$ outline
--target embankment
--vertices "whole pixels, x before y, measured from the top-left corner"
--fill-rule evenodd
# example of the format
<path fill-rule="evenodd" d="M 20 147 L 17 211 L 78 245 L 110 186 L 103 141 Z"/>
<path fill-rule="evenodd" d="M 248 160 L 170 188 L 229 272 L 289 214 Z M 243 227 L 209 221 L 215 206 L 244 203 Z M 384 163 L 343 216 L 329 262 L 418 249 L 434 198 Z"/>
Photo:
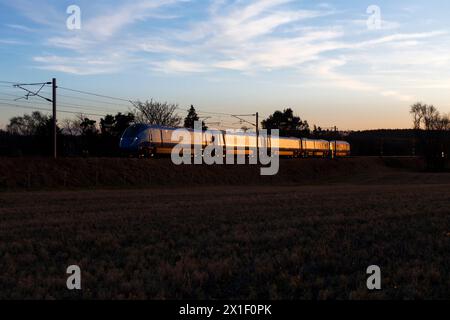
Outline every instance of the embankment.
<path fill-rule="evenodd" d="M 274 176 L 260 176 L 260 166 L 242 165 L 186 165 L 176 166 L 168 159 L 91 158 L 63 158 L 56 160 L 45 158 L 0 158 L 0 190 L 25 190 L 85 188 L 115 188 L 138 187 L 217 185 L 280 185 L 346 183 L 356 184 L 379 183 L 400 183 L 410 179 L 414 181 L 421 178 L 423 174 L 419 172 L 422 165 L 420 159 L 410 158 L 353 158 L 333 160 L 325 159 L 281 159 L 279 173 Z M 448 173 L 440 178 L 436 177 L 432 179 L 428 178 L 430 183 L 446 183 L 450 181 Z"/>

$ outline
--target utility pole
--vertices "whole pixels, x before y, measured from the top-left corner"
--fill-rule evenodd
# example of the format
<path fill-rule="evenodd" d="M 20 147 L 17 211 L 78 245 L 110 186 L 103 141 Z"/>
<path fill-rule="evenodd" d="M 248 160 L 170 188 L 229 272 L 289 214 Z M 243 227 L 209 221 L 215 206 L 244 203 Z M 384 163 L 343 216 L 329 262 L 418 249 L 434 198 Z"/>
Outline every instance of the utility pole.
<path fill-rule="evenodd" d="M 256 153 L 257 151 L 256 158 L 257 162 L 259 159 L 259 114 L 257 111 L 255 115 L 256 117 Z"/>
<path fill-rule="evenodd" d="M 55 160 L 57 157 L 57 128 L 56 109 L 56 89 L 57 87 L 56 82 L 56 78 L 52 78 L 52 101 L 53 121 L 53 156 Z"/>
<path fill-rule="evenodd" d="M 258 161 L 259 157 L 259 114 L 257 111 L 255 114 L 235 115 L 230 115 L 233 117 L 241 121 L 241 123 L 245 122 L 255 127 L 256 129 L 256 154 L 257 152 L 256 158 Z M 256 118 L 256 123 L 253 123 L 246 120 L 241 117 L 249 117 L 251 116 L 255 116 Z"/>
<path fill-rule="evenodd" d="M 335 137 L 335 141 L 334 152 L 333 158 L 336 158 L 337 156 L 337 128 L 338 127 L 334 126 Z"/>
<path fill-rule="evenodd" d="M 56 160 L 57 156 L 57 144 L 56 137 L 57 139 L 56 114 L 56 89 L 57 87 L 55 78 L 53 78 L 51 82 L 36 83 L 20 84 L 14 84 L 13 87 L 18 88 L 25 91 L 27 93 L 23 97 L 19 97 L 13 101 L 17 101 L 23 99 L 27 100 L 31 97 L 38 97 L 52 103 L 53 119 L 53 128 L 52 132 L 53 136 L 53 156 Z M 52 100 L 40 94 L 41 90 L 47 85 L 52 85 Z M 38 90 L 33 91 L 27 88 L 27 87 L 31 86 L 41 86 Z"/>

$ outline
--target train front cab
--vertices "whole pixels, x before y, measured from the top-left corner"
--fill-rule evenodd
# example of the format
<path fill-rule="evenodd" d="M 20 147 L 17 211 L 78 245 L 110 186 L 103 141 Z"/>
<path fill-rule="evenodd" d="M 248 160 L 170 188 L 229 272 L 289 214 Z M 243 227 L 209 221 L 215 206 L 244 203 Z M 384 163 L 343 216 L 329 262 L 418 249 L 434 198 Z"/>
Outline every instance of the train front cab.
<path fill-rule="evenodd" d="M 119 145 L 120 149 L 125 153 L 131 155 L 137 155 L 141 152 L 144 145 L 149 143 L 148 134 L 148 126 L 144 124 L 134 124 L 126 129 L 122 135 Z"/>

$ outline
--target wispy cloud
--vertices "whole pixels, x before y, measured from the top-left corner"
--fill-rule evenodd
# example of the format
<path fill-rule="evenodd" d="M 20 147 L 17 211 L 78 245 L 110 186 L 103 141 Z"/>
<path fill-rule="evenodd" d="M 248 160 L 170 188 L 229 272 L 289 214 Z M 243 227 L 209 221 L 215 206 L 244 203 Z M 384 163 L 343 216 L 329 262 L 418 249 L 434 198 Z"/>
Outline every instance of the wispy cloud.
<path fill-rule="evenodd" d="M 65 16 L 59 12 L 54 6 L 49 3 L 45 1 L 19 0 L 13 1 L 5 1 L 4 4 L 13 8 L 20 14 L 24 17 L 28 18 L 30 21 L 39 25 L 42 25 L 54 27 L 60 25 L 64 22 Z"/>
<path fill-rule="evenodd" d="M 157 70 L 161 72 L 168 73 L 195 73 L 204 72 L 208 71 L 208 67 L 206 65 L 196 62 L 189 61 L 183 60 L 178 60 L 172 59 L 172 60 L 152 62 L 151 61 L 150 65 L 153 70 Z"/>
<path fill-rule="evenodd" d="M 320 62 L 320 65 L 314 65 L 309 71 L 311 74 L 316 73 L 322 80 L 322 85 L 342 88 L 353 91 L 359 91 L 373 93 L 386 97 L 390 97 L 400 101 L 409 102 L 414 101 L 415 97 L 392 89 L 386 89 L 386 86 L 382 86 L 361 80 L 354 76 L 345 74 L 338 69 L 345 66 L 350 62 L 345 58 L 341 57 L 340 59 L 332 59 Z"/>
<path fill-rule="evenodd" d="M 414 40 L 427 39 L 440 36 L 447 35 L 449 31 L 441 30 L 430 31 L 432 32 L 411 33 L 407 34 L 403 33 L 398 33 L 371 40 L 365 41 L 358 43 L 353 46 L 354 48 L 380 45 L 388 43 L 408 41 L 409 40 Z"/>
<path fill-rule="evenodd" d="M 328 85 L 360 91 L 377 92 L 382 96 L 403 101 L 413 99 L 406 86 L 413 70 L 416 78 L 423 76 L 432 68 L 439 71 L 450 66 L 448 55 L 448 31 L 440 29 L 434 30 L 412 31 L 390 17 L 382 22 L 380 30 L 367 30 L 364 13 L 349 17 L 326 2 L 302 8 L 297 0 L 252 0 L 246 1 L 212 0 L 207 8 L 199 9 L 199 2 L 183 0 L 147 0 L 125 1 L 114 7 L 108 7 L 102 2 L 96 6 L 97 10 L 88 11 L 82 7 L 83 17 L 82 29 L 70 32 L 64 29 L 65 17 L 47 2 L 39 6 L 28 0 L 18 0 L 13 6 L 24 16 L 29 18 L 33 23 L 43 26 L 49 25 L 49 16 L 53 27 L 58 22 L 59 28 L 49 28 L 41 42 L 46 46 L 32 58 L 36 67 L 78 75 L 89 75 L 118 72 L 137 66 L 144 72 L 161 72 L 173 75 L 191 73 L 219 73 L 225 70 L 247 75 L 271 72 L 287 71 L 307 77 L 315 82 L 322 81 Z M 396 81 L 396 87 L 381 83 L 380 77 L 387 76 Z M 24 31 L 32 31 L 32 27 L 9 24 L 9 28 Z M 199 11 L 194 17 L 190 17 L 192 7 Z M 35 9 L 45 13 L 37 18 Z M 435 79 L 430 78 L 428 83 L 435 83 Z"/>
<path fill-rule="evenodd" d="M 38 68 L 48 70 L 56 71 L 71 74 L 86 76 L 87 75 L 94 75 L 115 72 L 119 70 L 121 58 L 119 55 L 111 54 L 112 55 L 106 58 L 102 57 L 101 58 L 92 56 L 90 57 L 65 57 L 48 55 L 46 56 L 37 56 L 32 59 L 40 64 Z"/>
<path fill-rule="evenodd" d="M 0 39 L 0 44 L 11 45 L 24 45 L 27 43 L 22 41 L 21 40 L 13 39 L 12 39 Z"/>
<path fill-rule="evenodd" d="M 399 29 L 401 26 L 400 22 L 395 21 L 390 21 L 382 19 L 380 22 L 380 26 L 379 27 L 376 31 L 382 31 Z M 367 17 L 366 19 L 362 18 L 364 19 L 357 19 L 346 21 L 341 21 L 354 27 L 355 28 L 359 28 L 359 30 L 373 33 L 373 30 L 370 30 L 366 28 L 367 24 Z"/>
<path fill-rule="evenodd" d="M 87 21 L 84 28 L 87 33 L 93 36 L 103 38 L 108 38 L 113 36 L 123 28 L 136 22 L 151 18 L 166 18 L 169 16 L 159 15 L 154 12 L 158 8 L 179 2 L 179 0 L 155 0 L 151 1 L 145 0 L 135 0 L 137 1 L 127 2 L 118 7 L 113 6 L 106 14 L 100 15 Z"/>
<path fill-rule="evenodd" d="M 30 28 L 30 27 L 18 24 L 5 24 L 5 26 L 11 29 L 18 30 L 24 32 L 30 33 L 32 32 L 36 32 L 36 29 Z"/>

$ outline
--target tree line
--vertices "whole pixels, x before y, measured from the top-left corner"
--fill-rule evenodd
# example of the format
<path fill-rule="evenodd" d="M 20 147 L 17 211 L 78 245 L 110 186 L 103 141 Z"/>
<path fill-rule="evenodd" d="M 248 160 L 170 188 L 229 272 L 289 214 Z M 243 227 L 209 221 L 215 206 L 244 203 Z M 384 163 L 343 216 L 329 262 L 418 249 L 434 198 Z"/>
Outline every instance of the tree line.
<path fill-rule="evenodd" d="M 450 138 L 450 116 L 443 114 L 434 106 L 421 103 L 415 103 L 409 108 L 412 116 L 412 129 L 405 131 L 389 131 L 390 137 L 386 136 L 386 131 L 343 132 L 330 128 L 324 129 L 314 124 L 311 129 L 308 121 L 295 114 L 292 108 L 277 110 L 261 121 L 261 128 L 269 130 L 278 129 L 281 136 L 304 137 L 332 140 L 341 139 L 350 141 L 355 154 L 362 155 L 396 155 L 423 155 L 427 160 L 427 164 L 430 169 L 442 169 L 448 162 Z M 190 106 L 184 119 L 179 113 L 180 107 L 172 103 L 151 100 L 147 101 L 135 101 L 133 110 L 125 113 L 109 114 L 101 118 L 98 122 L 83 114 L 70 118 L 61 120 L 57 125 L 58 147 L 62 155 L 71 155 L 116 156 L 121 152 L 118 148 L 120 138 L 123 133 L 131 124 L 141 123 L 171 127 L 180 127 L 193 128 L 195 121 L 201 120 L 194 106 Z M 51 116 L 36 111 L 28 114 L 11 118 L 7 126 L 6 131 L 0 130 L 0 155 L 36 154 L 49 155 L 51 148 L 51 138 L 53 127 L 53 120 Z M 207 124 L 202 120 L 202 126 L 204 130 L 208 128 Z M 252 129 L 242 125 L 241 130 L 246 131 Z"/>
<path fill-rule="evenodd" d="M 449 134 L 450 130 L 450 114 L 441 114 L 435 106 L 419 102 L 414 104 L 410 108 L 410 113 L 413 119 L 413 127 L 415 134 L 415 138 L 417 142 L 423 149 L 423 156 L 425 157 L 427 168 L 434 171 L 441 171 L 449 168 L 450 140 Z"/>
<path fill-rule="evenodd" d="M 138 123 L 171 127 L 179 127 L 194 128 L 194 122 L 201 120 L 194 106 L 190 106 L 184 119 L 178 114 L 178 105 L 165 102 L 160 102 L 153 100 L 147 101 L 137 101 L 134 103 L 135 109 L 127 113 L 108 114 L 100 119 L 99 123 L 95 120 L 81 113 L 72 118 L 67 118 L 60 121 L 57 125 L 58 134 L 73 136 L 91 136 L 95 135 L 116 136 L 120 136 L 131 124 Z M 313 134 L 318 134 L 323 131 L 320 127 L 314 126 L 314 130 L 311 130 L 307 121 L 294 114 L 292 108 L 287 108 L 282 111 L 277 110 L 260 124 L 265 129 L 276 129 L 280 130 L 280 135 L 287 136 L 303 136 Z M 11 118 L 6 128 L 7 133 L 14 135 L 25 136 L 47 136 L 51 135 L 53 118 L 49 115 L 36 111 L 28 114 Z M 246 131 L 251 128 L 242 125 L 241 130 Z M 202 126 L 205 131 L 208 127 L 202 120 Z"/>

